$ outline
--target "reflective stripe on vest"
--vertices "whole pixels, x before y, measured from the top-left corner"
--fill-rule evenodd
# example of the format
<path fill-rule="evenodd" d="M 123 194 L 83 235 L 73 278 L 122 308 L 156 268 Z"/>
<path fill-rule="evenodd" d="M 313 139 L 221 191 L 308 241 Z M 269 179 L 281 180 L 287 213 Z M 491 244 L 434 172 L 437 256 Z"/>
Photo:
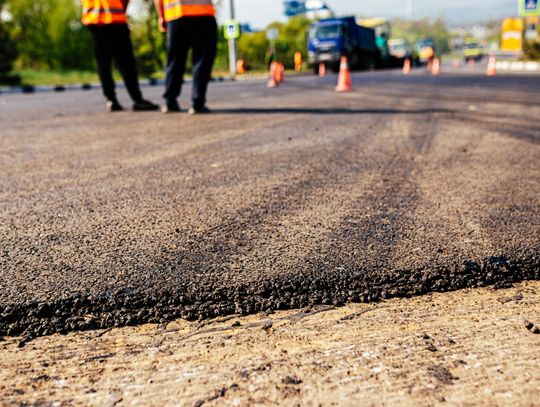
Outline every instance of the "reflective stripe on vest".
<path fill-rule="evenodd" d="M 82 0 L 82 23 L 85 25 L 98 25 L 120 23 L 127 23 L 127 18 L 122 0 Z"/>
<path fill-rule="evenodd" d="M 184 17 L 195 16 L 215 16 L 215 9 L 212 0 L 164 0 L 164 19 L 168 22 Z"/>

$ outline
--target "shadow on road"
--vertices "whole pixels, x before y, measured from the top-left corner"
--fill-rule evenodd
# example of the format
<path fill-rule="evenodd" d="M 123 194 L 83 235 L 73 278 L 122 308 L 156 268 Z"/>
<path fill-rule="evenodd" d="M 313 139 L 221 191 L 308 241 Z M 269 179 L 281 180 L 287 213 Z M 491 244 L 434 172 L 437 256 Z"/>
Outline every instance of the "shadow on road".
<path fill-rule="evenodd" d="M 446 113 L 454 113 L 454 110 L 444 109 L 413 109 L 409 110 L 393 109 L 359 109 L 337 108 L 234 108 L 230 109 L 216 109 L 212 112 L 219 114 L 318 114 L 326 115 L 339 114 L 413 114 L 423 114 Z"/>

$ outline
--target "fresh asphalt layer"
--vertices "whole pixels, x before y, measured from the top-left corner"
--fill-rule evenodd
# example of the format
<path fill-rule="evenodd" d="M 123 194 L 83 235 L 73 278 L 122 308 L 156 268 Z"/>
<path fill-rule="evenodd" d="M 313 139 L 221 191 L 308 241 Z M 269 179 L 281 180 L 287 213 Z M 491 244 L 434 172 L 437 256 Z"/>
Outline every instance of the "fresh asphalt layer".
<path fill-rule="evenodd" d="M 27 339 L 56 332 L 168 321 L 180 317 L 190 319 L 326 304 L 339 304 L 494 284 L 500 287 L 522 279 L 540 279 L 540 79 L 509 76 L 491 78 L 464 74 L 433 77 L 417 70 L 406 78 L 398 72 L 355 73 L 353 93 L 335 94 L 336 76 L 289 78 L 279 89 L 267 89 L 262 81 L 212 84 L 208 100 L 215 113 L 208 116 L 168 115 L 128 112 L 107 114 L 99 91 L 76 91 L 64 94 L 0 95 L 0 335 L 24 335 Z M 161 88 L 144 88 L 148 98 L 158 101 Z"/>

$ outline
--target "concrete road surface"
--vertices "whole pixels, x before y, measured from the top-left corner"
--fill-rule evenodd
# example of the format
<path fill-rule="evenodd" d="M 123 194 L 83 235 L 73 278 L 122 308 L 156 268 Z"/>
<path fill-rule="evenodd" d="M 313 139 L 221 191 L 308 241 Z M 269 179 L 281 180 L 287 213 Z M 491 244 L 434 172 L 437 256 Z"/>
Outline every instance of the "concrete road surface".
<path fill-rule="evenodd" d="M 432 77 L 418 71 L 407 78 L 396 72 L 354 74 L 354 92 L 335 94 L 336 76 L 290 78 L 278 89 L 268 90 L 261 81 L 215 83 L 209 96 L 215 115 L 192 117 L 185 114 L 164 116 L 159 113 L 106 113 L 99 91 L 0 96 L 0 335 L 23 335 L 27 339 L 56 332 L 169 321 L 178 317 L 194 319 L 321 304 L 342 304 L 494 284 L 501 287 L 522 279 L 540 279 L 540 81 L 538 77 L 486 77 L 466 74 Z M 147 96 L 158 101 L 161 88 L 145 88 Z"/>

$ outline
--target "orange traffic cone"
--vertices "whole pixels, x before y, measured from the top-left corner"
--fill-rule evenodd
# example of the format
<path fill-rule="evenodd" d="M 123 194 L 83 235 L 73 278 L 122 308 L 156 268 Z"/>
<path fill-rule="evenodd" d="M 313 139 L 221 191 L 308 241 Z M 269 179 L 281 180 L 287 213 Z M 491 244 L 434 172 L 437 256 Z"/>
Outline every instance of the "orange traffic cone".
<path fill-rule="evenodd" d="M 326 65 L 324 63 L 320 63 L 319 66 L 319 77 L 325 77 L 326 75 Z"/>
<path fill-rule="evenodd" d="M 278 70 L 277 66 L 277 62 L 272 62 L 270 67 L 269 76 L 269 80 L 267 84 L 268 89 L 269 88 L 273 88 L 277 87 L 279 83 L 277 79 L 277 70 Z"/>
<path fill-rule="evenodd" d="M 428 72 L 430 72 L 431 74 L 433 66 L 433 62 L 432 59 L 429 59 L 427 64 L 427 68 Z"/>
<path fill-rule="evenodd" d="M 242 75 L 246 73 L 247 71 L 246 67 L 246 63 L 244 59 L 238 59 L 236 66 L 237 74 Z"/>
<path fill-rule="evenodd" d="M 280 62 L 278 62 L 277 65 L 277 75 L 276 79 L 278 84 L 284 82 L 284 64 Z"/>
<path fill-rule="evenodd" d="M 488 62 L 487 70 L 486 72 L 486 76 L 496 76 L 496 57 L 494 56 L 490 56 Z"/>
<path fill-rule="evenodd" d="M 473 59 L 469 59 L 468 61 L 468 65 L 470 66 L 474 66 L 476 63 L 477 62 Z"/>
<path fill-rule="evenodd" d="M 411 70 L 411 63 L 410 59 L 405 59 L 403 69 L 403 74 L 406 75 L 410 74 Z"/>
<path fill-rule="evenodd" d="M 440 60 L 439 58 L 435 58 L 433 62 L 432 69 L 432 75 L 436 75 L 435 76 L 439 75 L 441 70 L 440 65 Z"/>
<path fill-rule="evenodd" d="M 352 82 L 347 57 L 343 56 L 341 59 L 339 76 L 338 79 L 338 84 L 336 88 L 336 92 L 347 92 L 352 90 Z"/>
<path fill-rule="evenodd" d="M 297 51 L 294 55 L 294 59 L 295 71 L 299 72 L 302 70 L 302 66 L 303 62 L 302 53 Z"/>

